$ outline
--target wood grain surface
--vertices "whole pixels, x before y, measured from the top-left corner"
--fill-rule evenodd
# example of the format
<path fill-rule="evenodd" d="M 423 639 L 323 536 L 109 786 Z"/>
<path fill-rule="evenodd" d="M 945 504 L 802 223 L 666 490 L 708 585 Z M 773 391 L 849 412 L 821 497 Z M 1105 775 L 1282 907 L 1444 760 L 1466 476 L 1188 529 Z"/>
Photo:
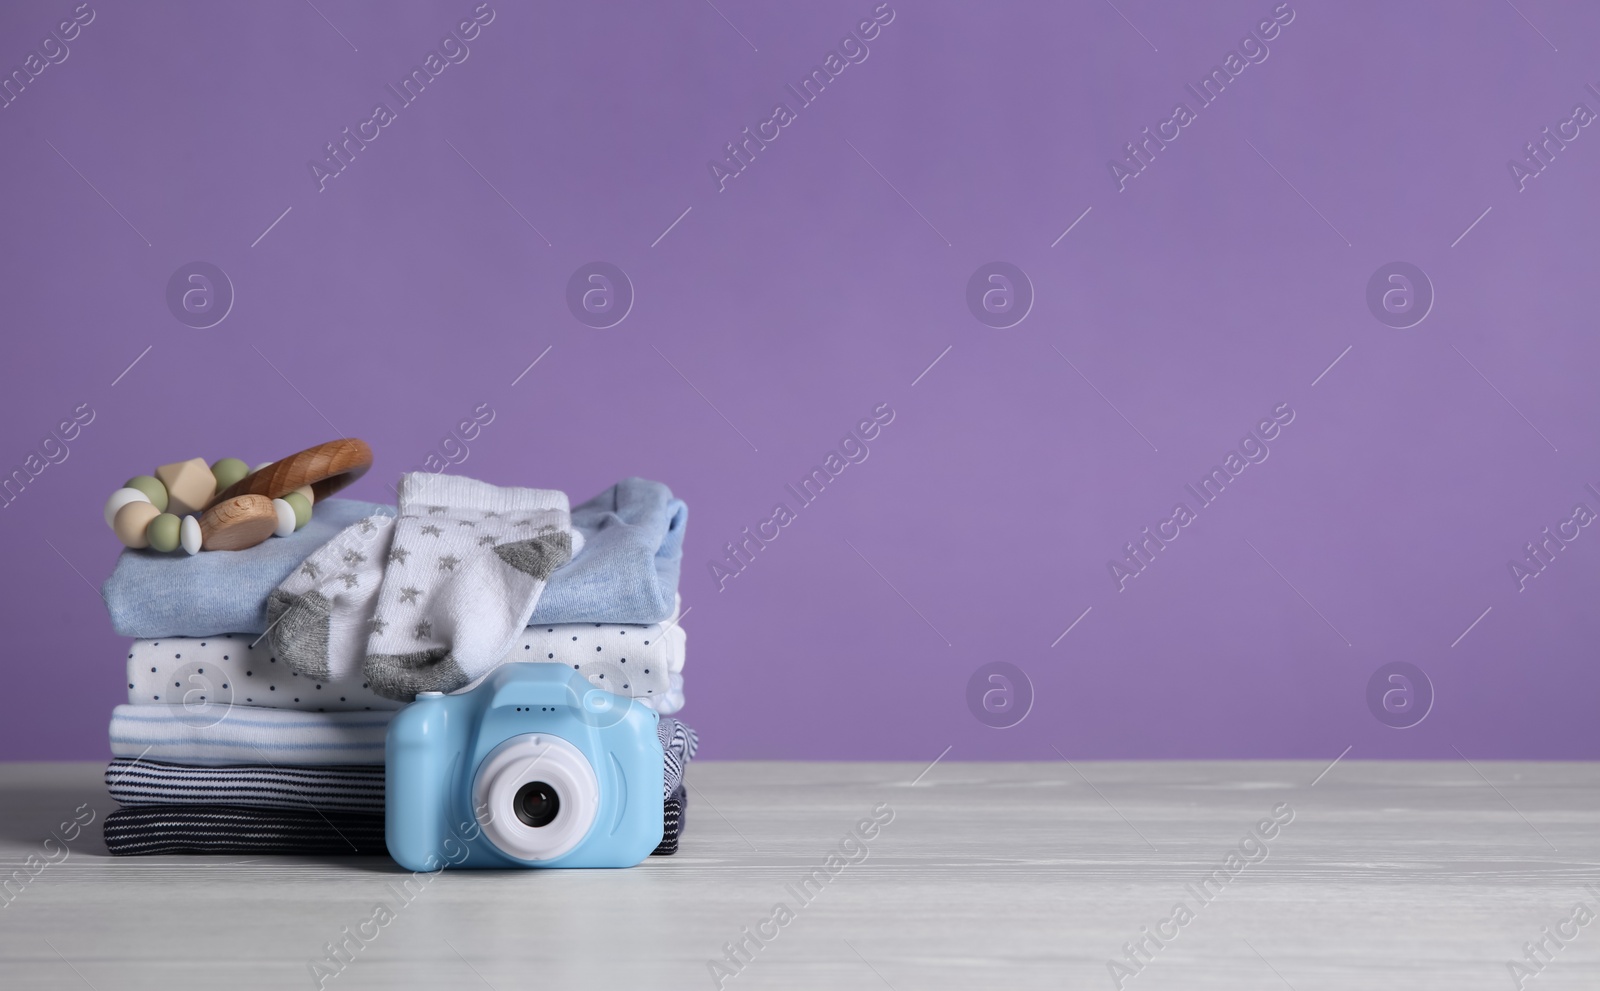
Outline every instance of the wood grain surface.
<path fill-rule="evenodd" d="M 202 535 L 202 548 L 207 551 L 220 550 L 240 550 L 255 546 L 272 536 L 277 526 L 277 515 L 272 499 L 262 495 L 244 494 L 213 503 L 199 518 Z"/>
<path fill-rule="evenodd" d="M 0 988 L 315 989 L 309 964 L 386 904 L 396 915 L 325 988 L 715 989 L 707 963 L 772 916 L 775 903 L 799 904 L 789 889 L 836 851 L 857 821 L 885 803 L 895 816 L 866 846 L 867 858 L 844 868 L 722 988 L 893 991 L 1041 988 L 1114 990 L 1107 963 L 1187 900 L 1197 914 L 1125 987 L 1134 991 L 1314 991 L 1514 989 L 1506 964 L 1597 895 L 1582 886 L 1600 882 L 1600 765 L 1576 763 L 1365 763 L 1346 758 L 1324 774 L 1328 762 L 992 764 L 744 763 L 697 762 L 690 767 L 687 824 L 679 854 L 623 871 L 443 872 L 407 905 L 395 893 L 410 876 L 384 857 L 178 856 L 109 858 L 94 825 L 0 910 Z M 98 764 L 0 765 L 0 859 L 8 876 L 79 806 L 110 811 Z M 1284 802 L 1295 812 L 1261 859 L 1202 907 L 1187 887 L 1219 868 L 1255 823 Z M 1600 926 L 1589 925 L 1526 987 L 1546 991 L 1600 987 Z"/>
<path fill-rule="evenodd" d="M 355 438 L 344 438 L 324 443 L 281 459 L 247 476 L 217 495 L 211 505 L 242 495 L 251 494 L 264 496 L 269 499 L 279 498 L 305 485 L 311 485 L 317 501 L 325 498 L 358 479 L 370 468 L 373 462 L 373 452 L 365 442 Z"/>

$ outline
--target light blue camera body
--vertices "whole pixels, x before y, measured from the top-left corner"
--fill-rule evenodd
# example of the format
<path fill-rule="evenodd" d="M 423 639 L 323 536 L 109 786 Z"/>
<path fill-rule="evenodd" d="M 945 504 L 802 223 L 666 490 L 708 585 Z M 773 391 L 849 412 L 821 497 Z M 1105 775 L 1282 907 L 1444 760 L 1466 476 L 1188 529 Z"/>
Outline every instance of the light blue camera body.
<path fill-rule="evenodd" d="M 391 856 L 410 871 L 431 871 L 447 866 L 467 868 L 585 868 L 634 866 L 649 856 L 663 837 L 663 752 L 657 732 L 658 714 L 636 701 L 597 689 L 573 669 L 553 663 L 517 662 L 501 665 L 476 688 L 456 696 L 425 692 L 392 719 L 386 741 L 386 840 Z"/>

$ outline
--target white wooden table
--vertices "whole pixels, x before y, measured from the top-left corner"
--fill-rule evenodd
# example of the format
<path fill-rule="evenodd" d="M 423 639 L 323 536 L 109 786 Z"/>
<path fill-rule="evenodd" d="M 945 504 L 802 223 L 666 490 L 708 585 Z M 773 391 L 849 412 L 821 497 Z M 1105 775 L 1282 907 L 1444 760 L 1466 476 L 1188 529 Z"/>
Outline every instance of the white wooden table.
<path fill-rule="evenodd" d="M 913 784 L 924 767 L 898 764 L 695 763 L 687 826 L 680 854 L 625 871 L 442 873 L 407 905 L 395 892 L 407 875 L 386 858 L 107 857 L 96 824 L 0 908 L 0 989 L 316 988 L 311 963 L 324 962 L 326 988 L 716 988 L 709 963 L 762 924 L 771 934 L 721 986 L 735 989 L 1116 988 L 1107 960 L 1125 961 L 1123 944 L 1165 931 L 1169 936 L 1121 986 L 1138 989 L 1514 989 L 1509 963 L 1586 904 L 1600 917 L 1600 764 L 1364 763 L 1345 759 L 1315 783 L 1322 762 L 938 764 Z M 44 838 L 82 803 L 109 812 L 98 764 L 0 765 L 0 877 L 45 851 Z M 1567 926 L 1574 933 L 1523 986 L 1542 991 L 1600 987 L 1600 925 Z M 1209 903 L 1190 890 L 1282 802 L 1295 816 Z M 895 817 L 804 905 L 793 892 L 866 815 L 885 803 Z M 341 964 L 329 964 L 325 946 L 372 919 L 380 902 L 395 914 Z M 787 925 L 769 924 L 780 900 L 795 910 Z M 1182 900 L 1194 915 L 1186 924 L 1166 923 Z"/>

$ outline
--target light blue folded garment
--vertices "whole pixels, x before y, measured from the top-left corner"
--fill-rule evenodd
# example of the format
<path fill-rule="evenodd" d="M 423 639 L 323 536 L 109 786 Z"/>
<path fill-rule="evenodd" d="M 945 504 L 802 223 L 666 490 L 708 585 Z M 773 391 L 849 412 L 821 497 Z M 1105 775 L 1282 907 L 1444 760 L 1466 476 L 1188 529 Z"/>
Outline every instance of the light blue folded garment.
<path fill-rule="evenodd" d="M 266 604 L 269 593 L 315 550 L 359 519 L 376 514 L 395 515 L 395 507 L 332 497 L 317 503 L 311 522 L 289 537 L 273 538 L 243 551 L 209 551 L 193 556 L 164 554 L 147 550 L 124 550 L 102 590 L 117 634 L 136 638 L 263 632 L 267 626 Z M 685 504 L 660 483 L 631 477 L 572 509 L 572 523 L 584 533 L 583 551 L 567 565 L 553 573 L 530 620 L 530 625 L 580 622 L 646 624 L 667 620 L 674 612 L 687 512 Z"/>
<path fill-rule="evenodd" d="M 586 539 L 582 550 L 570 563 L 551 574 L 528 625 L 582 622 L 647 624 L 665 621 L 675 614 L 687 511 L 686 504 L 661 483 L 629 477 L 570 511 L 573 523 Z"/>
<path fill-rule="evenodd" d="M 194 556 L 125 549 L 102 589 L 115 630 L 120 635 L 138 638 L 187 635 L 202 636 L 225 632 L 260 633 L 266 629 L 266 596 L 315 550 L 359 519 L 379 513 L 396 514 L 391 506 L 332 497 L 317 504 L 312 517 L 302 529 L 285 538 L 272 537 L 254 547 L 239 551 L 206 551 Z"/>

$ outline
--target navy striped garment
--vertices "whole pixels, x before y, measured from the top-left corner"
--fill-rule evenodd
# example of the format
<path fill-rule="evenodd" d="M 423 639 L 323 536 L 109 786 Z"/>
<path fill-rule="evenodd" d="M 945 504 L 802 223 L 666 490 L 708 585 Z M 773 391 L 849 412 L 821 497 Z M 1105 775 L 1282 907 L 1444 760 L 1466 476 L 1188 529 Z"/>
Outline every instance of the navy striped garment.
<path fill-rule="evenodd" d="M 110 852 L 117 855 L 192 853 L 380 854 L 386 852 L 384 841 L 385 768 L 380 764 L 297 766 L 255 764 L 200 766 L 121 757 L 112 760 L 104 773 L 109 793 L 123 808 L 107 816 L 103 833 Z M 698 747 L 695 731 L 673 717 L 661 717 L 657 729 L 663 750 L 664 838 L 654 853 L 665 856 L 676 851 L 686 803 L 683 772 Z"/>

